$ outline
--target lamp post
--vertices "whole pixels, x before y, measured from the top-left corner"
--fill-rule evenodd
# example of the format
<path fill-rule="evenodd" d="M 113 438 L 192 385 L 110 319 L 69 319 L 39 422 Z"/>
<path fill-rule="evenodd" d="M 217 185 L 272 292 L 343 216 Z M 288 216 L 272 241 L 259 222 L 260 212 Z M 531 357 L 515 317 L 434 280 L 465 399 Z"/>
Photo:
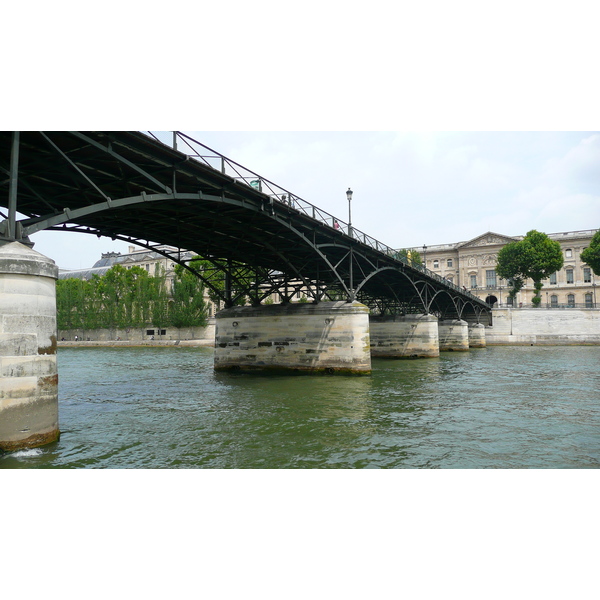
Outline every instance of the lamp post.
<path fill-rule="evenodd" d="M 354 302 L 353 275 L 353 249 L 350 245 L 349 258 L 349 287 L 350 295 L 348 301 L 350 302 Z M 348 209 L 349 213 L 348 224 L 348 235 L 353 237 L 352 233 L 351 214 L 351 203 L 353 192 L 349 187 L 346 193 L 348 201 Z"/>
<path fill-rule="evenodd" d="M 348 201 L 348 215 L 349 213 L 348 222 L 348 233 L 351 237 L 352 235 L 352 225 L 351 208 L 351 204 L 353 192 L 349 187 L 346 193 Z"/>
<path fill-rule="evenodd" d="M 426 254 L 427 246 L 425 245 L 423 245 L 423 252 L 424 254 L 423 265 L 426 269 Z"/>

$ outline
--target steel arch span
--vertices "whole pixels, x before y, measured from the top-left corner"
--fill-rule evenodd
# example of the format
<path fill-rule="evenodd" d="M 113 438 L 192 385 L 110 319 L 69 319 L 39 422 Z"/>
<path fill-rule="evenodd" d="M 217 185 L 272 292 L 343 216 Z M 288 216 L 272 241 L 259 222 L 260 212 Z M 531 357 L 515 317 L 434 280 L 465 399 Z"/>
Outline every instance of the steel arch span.
<path fill-rule="evenodd" d="M 127 241 L 157 251 L 162 244 L 196 253 L 222 271 L 227 282 L 221 295 L 226 306 L 235 304 L 235 290 L 242 290 L 256 304 L 276 290 L 288 301 L 300 287 L 316 302 L 326 299 L 360 300 L 377 313 L 421 312 L 491 325 L 491 309 L 484 301 L 415 263 L 397 255 L 396 251 L 332 215 L 183 134 L 176 137 L 185 152 L 172 148 L 141 132 L 1 132 L 0 137 L 0 208 L 0 242 L 17 240 L 28 244 L 30 235 L 44 229 L 82 232 Z M 184 264 L 177 252 L 168 258 Z"/>

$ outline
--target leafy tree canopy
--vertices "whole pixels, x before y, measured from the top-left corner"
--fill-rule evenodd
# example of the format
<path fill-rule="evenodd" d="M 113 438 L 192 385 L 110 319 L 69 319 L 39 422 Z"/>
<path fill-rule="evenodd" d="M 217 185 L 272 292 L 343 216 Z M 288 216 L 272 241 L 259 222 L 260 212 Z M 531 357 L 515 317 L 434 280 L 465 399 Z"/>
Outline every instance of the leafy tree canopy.
<path fill-rule="evenodd" d="M 580 253 L 581 260 L 590 266 L 595 274 L 600 276 L 600 229 L 593 236 L 589 246 Z"/>
<path fill-rule="evenodd" d="M 562 268 L 564 260 L 560 244 L 556 241 L 552 240 L 545 234 L 531 229 L 522 241 L 509 243 L 498 252 L 498 258 L 496 270 L 497 274 L 504 279 L 511 280 L 512 285 L 510 295 L 514 298 L 517 292 L 523 285 L 525 280 L 529 278 L 533 280 L 536 293 L 532 301 L 535 306 L 539 305 L 541 299 L 540 292 L 543 286 L 541 282 L 555 272 Z"/>
<path fill-rule="evenodd" d="M 422 265 L 423 263 L 421 255 L 417 251 L 408 249 L 401 249 L 396 253 L 396 258 L 403 260 L 411 264 L 415 264 Z"/>
<path fill-rule="evenodd" d="M 205 326 L 207 323 L 207 305 L 204 299 L 204 286 L 201 280 L 195 275 L 180 265 L 176 265 L 172 291 L 172 301 L 169 313 L 171 323 L 176 327 L 184 327 Z M 192 266 L 198 267 L 197 262 L 194 266 L 194 260 L 192 260 Z"/>

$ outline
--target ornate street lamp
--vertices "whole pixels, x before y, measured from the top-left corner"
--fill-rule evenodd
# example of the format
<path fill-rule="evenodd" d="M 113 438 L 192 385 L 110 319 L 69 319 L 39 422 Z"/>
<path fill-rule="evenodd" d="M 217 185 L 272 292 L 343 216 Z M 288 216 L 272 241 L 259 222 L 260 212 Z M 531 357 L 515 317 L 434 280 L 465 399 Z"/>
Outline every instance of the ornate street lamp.
<path fill-rule="evenodd" d="M 426 254 L 427 246 L 425 245 L 423 245 L 423 252 L 424 254 L 423 265 L 426 269 Z"/>
<path fill-rule="evenodd" d="M 349 216 L 348 225 L 348 233 L 351 237 L 352 235 L 352 227 L 351 208 L 351 204 L 353 192 L 349 187 L 346 193 L 348 201 L 348 212 Z"/>

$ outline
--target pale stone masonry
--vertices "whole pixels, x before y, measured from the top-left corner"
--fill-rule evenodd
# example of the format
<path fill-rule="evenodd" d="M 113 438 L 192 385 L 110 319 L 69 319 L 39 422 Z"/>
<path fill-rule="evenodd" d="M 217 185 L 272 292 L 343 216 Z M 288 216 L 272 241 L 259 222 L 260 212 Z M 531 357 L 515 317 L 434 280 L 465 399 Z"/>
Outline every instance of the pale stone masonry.
<path fill-rule="evenodd" d="M 0 450 L 9 451 L 38 446 L 55 441 L 59 438 L 58 417 L 58 390 L 55 283 L 58 271 L 53 261 L 19 242 L 12 242 L 0 246 Z"/>
<path fill-rule="evenodd" d="M 426 263 L 427 268 L 450 281 L 467 289 L 480 298 L 495 306 L 506 306 L 508 295 L 508 283 L 496 275 L 496 264 L 499 250 L 508 243 L 521 240 L 524 236 L 509 236 L 492 232 L 487 232 L 469 241 L 411 248 L 419 253 Z M 548 279 L 543 281 L 542 298 L 542 306 L 561 308 L 566 307 L 591 308 L 598 307 L 600 291 L 596 289 L 600 281 L 600 277 L 596 276 L 588 265 L 581 261 L 580 254 L 589 244 L 597 229 L 548 234 L 549 238 L 559 242 L 564 256 L 564 267 Z M 532 280 L 527 280 L 526 284 L 516 297 L 516 307 L 530 305 L 534 292 Z"/>
<path fill-rule="evenodd" d="M 296 303 L 235 307 L 220 311 L 216 316 L 214 368 L 220 370 L 324 372 L 336 373 L 370 374 L 371 364 L 368 308 L 358 302 L 348 303 L 340 301 L 315 304 Z"/>

